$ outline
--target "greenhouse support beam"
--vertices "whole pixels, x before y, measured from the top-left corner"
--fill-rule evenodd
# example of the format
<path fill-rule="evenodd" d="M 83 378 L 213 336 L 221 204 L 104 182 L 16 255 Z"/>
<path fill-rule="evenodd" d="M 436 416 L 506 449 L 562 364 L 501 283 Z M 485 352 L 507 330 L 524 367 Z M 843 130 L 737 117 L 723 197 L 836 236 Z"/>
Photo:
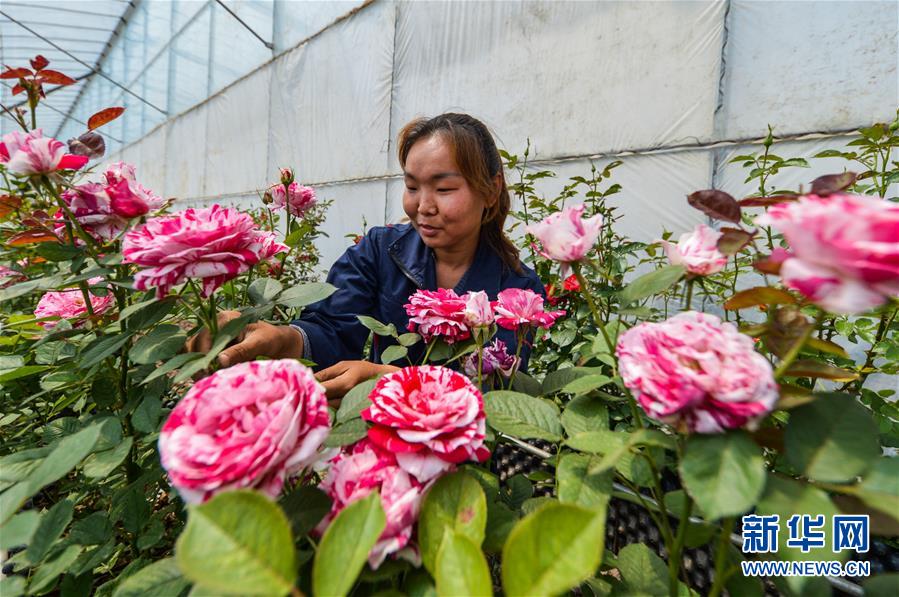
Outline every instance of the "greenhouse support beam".
<path fill-rule="evenodd" d="M 217 5 L 218 4 L 243 26 L 255 37 L 261 42 L 270 50 L 274 50 L 274 46 L 271 41 L 267 41 L 235 13 L 221 0 L 216 0 Z"/>

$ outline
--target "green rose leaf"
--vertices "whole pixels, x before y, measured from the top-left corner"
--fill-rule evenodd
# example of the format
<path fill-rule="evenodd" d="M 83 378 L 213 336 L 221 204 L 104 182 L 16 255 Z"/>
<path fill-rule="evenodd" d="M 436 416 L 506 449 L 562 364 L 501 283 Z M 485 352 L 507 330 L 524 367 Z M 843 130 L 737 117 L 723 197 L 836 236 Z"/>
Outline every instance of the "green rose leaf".
<path fill-rule="evenodd" d="M 127 343 L 132 334 L 129 332 L 104 336 L 92 342 L 81 355 L 78 360 L 78 367 L 82 369 L 87 369 L 109 357 L 116 353 L 119 349 Z"/>
<path fill-rule="evenodd" d="M 686 271 L 684 266 L 678 265 L 665 266 L 643 275 L 632 281 L 629 285 L 619 292 L 619 298 L 622 305 L 641 300 L 650 296 L 663 292 L 680 280 Z"/>
<path fill-rule="evenodd" d="M 335 422 L 339 424 L 360 417 L 360 413 L 371 404 L 369 397 L 378 380 L 367 380 L 358 384 L 349 391 L 343 398 L 336 414 Z"/>
<path fill-rule="evenodd" d="M 753 507 L 764 489 L 766 474 L 762 450 L 745 433 L 738 431 L 717 435 L 694 435 L 688 439 L 684 455 L 679 467 L 679 471 L 685 488 L 708 519 L 713 520 L 746 512 Z"/>
<path fill-rule="evenodd" d="M 175 558 L 169 557 L 150 564 L 127 578 L 117 587 L 113 597 L 170 597 L 178 595 L 191 584 L 182 575 L 176 563 Z"/>
<path fill-rule="evenodd" d="M 602 374 L 604 369 L 601 367 L 571 367 L 548 372 L 542 383 L 541 395 L 549 395 L 557 392 L 570 383 L 575 380 L 585 376 Z"/>
<path fill-rule="evenodd" d="M 445 533 L 453 531 L 469 539 L 479 548 L 484 539 L 487 519 L 486 497 L 479 482 L 467 474 L 460 471 L 441 477 L 428 492 L 422 504 L 418 525 L 418 533 L 423 565 L 434 574 L 438 552 Z"/>
<path fill-rule="evenodd" d="M 486 560 L 479 546 L 465 535 L 449 530 L 444 534 L 436 559 L 435 577 L 438 596 L 453 597 L 463 595 L 475 597 L 492 596 L 492 581 Z"/>
<path fill-rule="evenodd" d="M 323 444 L 326 448 L 333 448 L 340 447 L 354 443 L 366 436 L 368 429 L 367 423 L 360 418 L 352 418 L 333 427 L 328 437 Z"/>
<path fill-rule="evenodd" d="M 553 441 L 558 439 L 562 432 L 559 409 L 554 403 L 548 400 L 510 391 L 492 391 L 483 396 L 488 423 L 496 430 L 520 438 L 535 438 Z"/>
<path fill-rule="evenodd" d="M 72 502 L 64 500 L 57 503 L 43 515 L 28 547 L 25 554 L 29 562 L 36 565 L 47 555 L 53 545 L 62 534 L 72 519 L 74 510 Z"/>
<path fill-rule="evenodd" d="M 277 303 L 289 307 L 300 308 L 318 302 L 327 298 L 338 289 L 332 285 L 327 283 L 310 282 L 298 285 L 283 291 L 277 298 Z"/>
<path fill-rule="evenodd" d="M 826 482 L 839 482 L 851 480 L 869 468 L 882 451 L 877 440 L 878 430 L 877 425 L 866 409 L 851 396 L 838 394 L 824 394 L 814 401 L 799 407 L 791 412 L 790 420 L 785 432 L 785 450 L 789 462 L 805 475 L 814 480 Z"/>
<path fill-rule="evenodd" d="M 248 296 L 253 305 L 263 305 L 273 302 L 283 289 L 282 284 L 275 279 L 266 277 L 257 279 L 251 283 L 248 289 Z"/>
<path fill-rule="evenodd" d="M 177 325 L 163 324 L 156 327 L 136 342 L 129 352 L 129 358 L 137 364 L 150 364 L 162 360 L 166 360 L 176 355 L 183 346 L 186 340 L 186 335 Z"/>
<path fill-rule="evenodd" d="M 895 519 L 899 520 L 899 458 L 881 458 L 876 462 L 857 488 L 857 495 L 866 505 L 889 515 Z"/>
<path fill-rule="evenodd" d="M 221 493 L 202 505 L 190 507 L 187 525 L 175 545 L 175 555 L 178 566 L 186 578 L 206 589 L 224 594 L 267 595 L 284 595 L 292 590 L 296 576 L 295 552 L 289 524 L 283 512 L 272 502 L 261 494 L 246 490 Z"/>
<path fill-rule="evenodd" d="M 315 595 L 342 597 L 348 594 L 365 563 L 371 550 L 386 527 L 386 520 L 378 492 L 374 491 L 366 497 L 352 503 L 338 514 L 328 527 L 319 545 L 313 565 L 313 591 Z"/>
<path fill-rule="evenodd" d="M 357 315 L 357 318 L 363 326 L 375 333 L 376 335 L 383 336 L 397 337 L 398 336 L 396 328 L 394 324 L 385 324 L 370 316 Z"/>
<path fill-rule="evenodd" d="M 570 401 L 562 412 L 561 423 L 567 435 L 572 436 L 582 432 L 604 430 L 609 428 L 607 407 L 603 402 L 595 398 L 581 396 Z"/>
<path fill-rule="evenodd" d="M 665 597 L 669 596 L 668 587 L 668 573 L 666 563 L 645 545 L 641 544 L 632 544 L 625 547 L 618 552 L 617 565 L 625 585 L 631 594 L 644 595 L 655 597 Z"/>
<path fill-rule="evenodd" d="M 289 494 L 281 497 L 279 503 L 290 521 L 294 536 L 300 537 L 311 531 L 329 512 L 332 504 L 330 498 L 319 488 L 307 485 L 301 485 Z"/>
<path fill-rule="evenodd" d="M 381 362 L 384 364 L 389 364 L 406 357 L 408 354 L 408 350 L 405 346 L 397 345 L 391 345 L 384 350 L 381 356 Z"/>
<path fill-rule="evenodd" d="M 589 473 L 591 468 L 596 466 L 601 460 L 600 456 L 589 454 L 567 454 L 561 458 L 556 473 L 558 488 L 558 497 L 560 502 L 576 504 L 586 507 L 604 510 L 612 494 L 612 470 L 596 474 Z"/>
<path fill-rule="evenodd" d="M 566 591 L 592 576 L 602 559 L 605 531 L 605 513 L 569 504 L 553 503 L 545 506 L 521 520 L 510 533 L 502 554 L 502 580 L 505 591 L 510 597 L 555 595 Z"/>
<path fill-rule="evenodd" d="M 613 379 L 607 376 L 599 374 L 590 374 L 576 379 L 566 384 L 561 390 L 564 393 L 572 394 L 578 396 L 586 394 L 594 390 L 613 383 Z"/>

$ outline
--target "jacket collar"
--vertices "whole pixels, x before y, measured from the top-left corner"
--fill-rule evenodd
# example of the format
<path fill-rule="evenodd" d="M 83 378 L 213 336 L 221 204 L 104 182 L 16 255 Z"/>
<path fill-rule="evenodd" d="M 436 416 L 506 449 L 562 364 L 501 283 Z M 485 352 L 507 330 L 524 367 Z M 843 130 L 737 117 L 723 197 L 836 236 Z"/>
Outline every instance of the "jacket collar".
<path fill-rule="evenodd" d="M 388 253 L 406 277 L 410 279 L 419 289 L 436 290 L 436 262 L 432 250 L 425 245 L 420 236 L 411 224 L 404 224 L 405 229 L 395 241 L 388 246 Z M 473 290 L 484 290 L 493 300 L 499 291 L 505 267 L 499 256 L 490 247 L 482 233 L 472 264 L 462 277 L 454 290 L 458 294 Z"/>

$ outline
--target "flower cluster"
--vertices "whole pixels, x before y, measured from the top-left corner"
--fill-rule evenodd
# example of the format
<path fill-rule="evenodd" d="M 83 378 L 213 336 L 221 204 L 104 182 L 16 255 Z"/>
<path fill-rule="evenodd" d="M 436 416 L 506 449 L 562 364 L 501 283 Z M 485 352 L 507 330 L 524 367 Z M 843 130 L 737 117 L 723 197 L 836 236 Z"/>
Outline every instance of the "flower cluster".
<path fill-rule="evenodd" d="M 721 271 L 727 265 L 727 257 L 718 250 L 717 243 L 723 233 L 714 230 L 703 224 L 699 224 L 692 232 L 683 234 L 675 244 L 665 240 L 660 240 L 672 265 L 683 265 L 690 274 L 701 276 L 710 275 Z"/>
<path fill-rule="evenodd" d="M 78 170 L 86 164 L 89 157 L 76 155 L 66 153 L 66 145 L 60 141 L 51 137 L 44 137 L 42 129 L 36 129 L 27 133 L 15 131 L 3 135 L 0 141 L 0 164 L 4 164 L 8 171 L 14 174 L 25 176 L 40 174 L 47 174 L 61 170 Z"/>
<path fill-rule="evenodd" d="M 162 463 L 172 483 L 187 503 L 203 502 L 222 490 L 253 487 L 275 499 L 281 491 L 285 480 L 315 462 L 320 456 L 318 450 L 330 432 L 326 394 L 308 369 L 293 359 L 245 362 L 220 371 L 197 382 L 177 404 L 159 434 L 159 449 Z"/>
<path fill-rule="evenodd" d="M 771 410 L 778 398 L 778 387 L 774 380 L 770 363 L 754 349 L 753 339 L 740 333 L 733 324 L 723 322 L 714 315 L 688 311 L 658 323 L 642 323 L 621 334 L 617 346 L 620 373 L 625 386 L 633 392 L 639 404 L 650 417 L 672 424 L 678 429 L 701 433 L 714 433 L 750 424 Z"/>
<path fill-rule="evenodd" d="M 757 219 L 757 223 L 771 226 L 782 233 L 789 246 L 789 251 L 781 256 L 780 276 L 786 286 L 798 291 L 820 307 L 833 313 L 848 314 L 860 313 L 883 304 L 890 297 L 899 296 L 899 205 L 876 197 L 836 194 L 825 197 L 810 195 L 800 197 L 797 201 L 777 204 Z"/>
<path fill-rule="evenodd" d="M 273 210 L 287 209 L 290 214 L 297 217 L 301 217 L 306 211 L 314 205 L 316 201 L 315 190 L 311 187 L 301 185 L 297 182 L 291 182 L 287 184 L 276 184 L 271 186 L 266 193 L 271 200 Z"/>
<path fill-rule="evenodd" d="M 214 204 L 208 208 L 196 209 L 190 208 L 171 216 L 157 217 L 125 234 L 122 251 L 126 262 L 134 263 L 145 268 L 135 274 L 135 287 L 141 290 L 155 288 L 159 297 L 163 296 L 175 285 L 187 279 L 202 279 L 202 295 L 207 298 L 222 284 L 248 270 L 254 265 L 282 251 L 286 251 L 288 247 L 276 241 L 274 233 L 259 231 L 250 215 Z"/>
<path fill-rule="evenodd" d="M 135 167 L 122 161 L 110 165 L 107 169 L 102 183 L 84 183 L 67 190 L 62 194 L 62 198 L 77 221 L 85 230 L 97 239 L 108 240 L 114 239 L 128 227 L 130 219 L 142 216 L 163 206 L 164 200 L 136 182 Z M 57 212 L 56 217 L 58 221 L 56 228 L 58 234 L 64 227 L 62 212 Z"/>
<path fill-rule="evenodd" d="M 45 293 L 38 302 L 34 312 L 35 318 L 57 317 L 61 319 L 79 319 L 89 312 L 85 301 L 83 292 L 78 287 L 61 291 L 53 291 Z M 89 292 L 91 309 L 95 315 L 103 314 L 113 303 L 114 297 L 108 291 L 105 296 L 98 296 Z M 98 286 L 103 282 L 103 278 L 96 277 L 88 280 L 89 286 Z M 51 329 L 57 324 L 54 320 L 40 323 L 46 329 Z M 82 322 L 75 322 L 76 326 Z"/>

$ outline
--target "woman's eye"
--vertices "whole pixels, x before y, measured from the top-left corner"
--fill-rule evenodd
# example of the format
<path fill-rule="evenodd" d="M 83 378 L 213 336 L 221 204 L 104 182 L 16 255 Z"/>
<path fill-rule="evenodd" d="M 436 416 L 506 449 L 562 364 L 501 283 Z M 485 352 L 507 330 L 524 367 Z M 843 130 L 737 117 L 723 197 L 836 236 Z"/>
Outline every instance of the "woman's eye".
<path fill-rule="evenodd" d="M 457 189 L 449 188 L 438 188 L 437 191 L 441 193 L 451 192 Z"/>
<path fill-rule="evenodd" d="M 408 186 L 407 184 L 406 188 L 408 191 L 413 192 L 418 190 L 417 187 Z"/>

